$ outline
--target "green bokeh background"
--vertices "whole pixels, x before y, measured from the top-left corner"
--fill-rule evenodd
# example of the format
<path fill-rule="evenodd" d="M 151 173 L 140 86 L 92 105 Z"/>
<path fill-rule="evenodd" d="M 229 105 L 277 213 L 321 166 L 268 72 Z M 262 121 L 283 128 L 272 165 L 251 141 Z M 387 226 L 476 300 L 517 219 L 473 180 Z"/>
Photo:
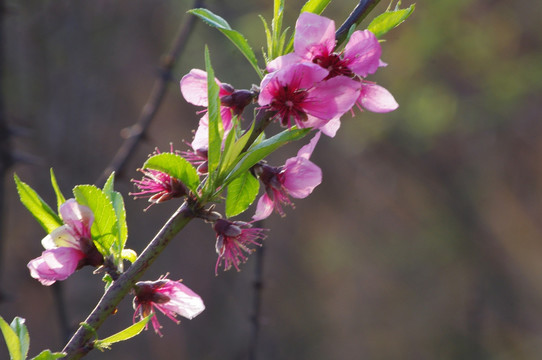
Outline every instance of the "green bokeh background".
<path fill-rule="evenodd" d="M 418 2 L 412 18 L 385 36 L 382 59 L 390 65 L 369 78 L 390 90 L 401 106 L 394 113 L 345 115 L 337 137 L 322 139 L 312 158 L 324 171 L 324 181 L 309 198 L 295 201 L 296 210 L 288 209 L 286 219 L 273 215 L 264 225 L 272 229 L 265 243 L 264 284 L 259 359 L 539 359 L 542 352 L 542 76 L 541 3 L 532 1 L 468 0 Z M 10 124 L 27 128 L 28 136 L 14 138 L 13 149 L 36 157 L 37 165 L 18 164 L 14 170 L 53 205 L 55 196 L 48 182 L 49 167 L 53 166 L 65 195 L 77 184 L 95 182 L 121 143 L 123 130 L 135 122 L 158 74 L 159 57 L 166 52 L 190 6 L 190 1 L 21 0 L 8 2 L 3 36 L 6 42 L 2 86 Z M 94 351 L 88 359 L 246 359 L 251 327 L 254 269 L 254 254 L 238 273 L 232 271 L 214 276 L 214 234 L 207 224 L 193 222 L 173 243 L 144 278 L 153 279 L 169 271 L 172 279 L 181 279 L 204 298 L 208 309 L 193 321 L 183 320 L 179 327 L 162 316 L 163 339 L 150 331 L 103 354 Z M 64 343 L 51 290 L 29 277 L 26 262 L 40 254 L 43 232 L 18 201 L 12 178 L 5 179 L 8 197 L 0 270 L 1 288 L 6 297 L 0 304 L 0 314 L 9 321 L 16 315 L 26 317 L 31 337 L 31 356 L 46 348 L 60 350 Z M 183 148 L 198 120 L 197 109 L 185 102 L 178 90 L 178 80 L 192 68 L 203 68 L 203 46 L 208 43 L 217 77 L 241 89 L 259 81 L 245 60 L 217 31 L 199 23 L 175 70 L 169 93 L 146 137 L 117 181 L 117 189 L 126 195 L 134 189 L 129 181 L 155 146 Z M 272 1 L 207 1 L 208 8 L 227 19 L 258 51 L 265 42 L 258 14 L 271 19 Z M 85 318 L 100 297 L 102 283 L 85 268 L 63 283 L 68 320 L 74 327 Z M 126 198 L 129 229 L 128 247 L 140 251 L 178 204 L 155 206 L 143 213 L 147 203 Z M 131 303 L 128 298 L 99 332 L 102 338 L 132 323 Z M 324 14 L 342 23 L 357 1 L 334 0 Z M 303 1 L 289 0 L 285 23 L 292 27 Z M 299 143 L 273 155 L 269 162 L 278 166 L 297 151 Z M 373 14 L 381 13 L 388 4 L 383 0 Z"/>

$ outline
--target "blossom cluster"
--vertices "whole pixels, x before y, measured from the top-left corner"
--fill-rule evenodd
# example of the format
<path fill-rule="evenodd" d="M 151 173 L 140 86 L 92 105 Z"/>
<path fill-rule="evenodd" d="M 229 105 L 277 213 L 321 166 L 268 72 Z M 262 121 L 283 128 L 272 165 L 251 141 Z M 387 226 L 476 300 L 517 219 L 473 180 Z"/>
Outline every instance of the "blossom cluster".
<path fill-rule="evenodd" d="M 256 222 L 268 218 L 274 211 L 281 216 L 285 216 L 284 206 L 294 207 L 292 199 L 306 199 L 322 181 L 322 170 L 310 159 L 323 133 L 334 138 L 340 126 L 340 118 L 355 107 L 381 113 L 396 110 L 398 104 L 388 90 L 365 78 L 387 64 L 381 60 L 381 47 L 375 35 L 368 30 L 353 32 L 343 50 L 336 49 L 335 26 L 333 20 L 311 13 L 302 13 L 296 22 L 292 53 L 273 58 L 266 66 L 266 73 L 258 86 L 253 86 L 250 90 L 240 89 L 214 79 L 219 89 L 221 129 L 225 140 L 230 132 L 235 131 L 246 107 L 253 103 L 259 106 L 255 108 L 283 127 L 315 130 L 311 140 L 300 148 L 295 156 L 288 159 L 280 166 L 271 166 L 263 160 L 250 163 L 249 176 L 253 176 L 252 181 L 262 185 L 263 193 L 258 200 L 251 222 L 227 219 L 211 209 L 196 214 L 213 225 L 217 258 L 215 272 L 222 266 L 225 271 L 234 267 L 238 272 L 255 246 L 261 246 L 267 230 L 256 226 Z M 109 253 L 100 253 L 100 242 L 93 238 L 93 224 L 95 217 L 91 209 L 70 198 L 59 207 L 59 214 L 63 224 L 51 231 L 41 242 L 46 251 L 28 263 L 30 274 L 44 285 L 50 285 L 59 280 L 64 280 L 77 270 L 87 265 L 95 267 L 106 266 Z M 166 275 L 155 281 L 139 281 L 133 288 L 134 321 L 154 314 L 157 310 L 176 322 L 177 314 L 191 319 L 203 311 L 205 307 L 200 297 L 179 281 L 171 281 Z M 150 206 L 176 198 L 197 196 L 206 180 L 197 185 L 186 183 L 166 172 L 157 169 L 142 167 L 142 180 L 131 180 L 139 190 L 130 194 L 137 198 L 148 198 Z M 209 177 L 209 113 L 204 109 L 189 150 L 181 152 L 170 149 L 170 157 L 178 157 L 191 168 L 197 183 L 200 175 Z M 207 73 L 198 69 L 193 69 L 180 80 L 180 91 L 188 103 L 205 108 L 209 107 Z M 161 335 L 158 319 L 154 315 L 150 322 L 157 333 Z M 157 148 L 153 156 L 163 155 Z M 250 203 L 257 197 L 255 191 Z"/>
<path fill-rule="evenodd" d="M 234 128 L 235 118 L 241 118 L 245 108 L 253 102 L 259 105 L 258 110 L 268 112 L 270 117 L 284 127 L 311 128 L 317 131 L 310 142 L 302 147 L 295 157 L 290 158 L 281 166 L 272 166 L 262 161 L 252 167 L 251 172 L 262 183 L 264 191 L 257 203 L 252 221 L 264 220 L 274 212 L 285 217 L 284 206 L 294 206 L 291 198 L 299 199 L 306 198 L 322 181 L 322 171 L 310 158 L 322 133 L 333 138 L 340 127 L 340 118 L 355 107 L 381 113 L 395 110 L 399 106 L 388 90 L 364 78 L 386 65 L 381 59 L 381 47 L 375 35 L 368 30 L 353 32 L 344 48 L 340 51 L 336 49 L 334 20 L 311 13 L 302 13 L 296 22 L 293 46 L 294 52 L 273 59 L 266 66 L 266 74 L 259 85 L 249 90 L 239 90 L 228 84 L 214 79 L 219 88 L 220 110 L 224 140 Z M 207 73 L 199 69 L 193 69 L 180 80 L 180 90 L 186 101 L 204 109 L 189 150 L 179 153 L 194 165 L 200 175 L 206 175 L 208 170 L 209 120 L 206 108 L 209 104 L 208 94 Z M 212 220 L 216 234 L 216 251 L 218 256 L 215 273 L 223 263 L 225 271 L 233 267 L 239 270 L 239 265 L 247 259 L 245 254 L 251 253 L 249 245 L 261 245 L 260 241 L 265 237 L 263 229 L 253 228 L 251 223 L 226 220 L 220 216 Z M 149 201 L 157 202 L 174 196 L 170 186 L 177 181 L 164 173 L 148 170 L 144 179 L 134 181 L 141 191 L 134 194 L 150 196 Z"/>

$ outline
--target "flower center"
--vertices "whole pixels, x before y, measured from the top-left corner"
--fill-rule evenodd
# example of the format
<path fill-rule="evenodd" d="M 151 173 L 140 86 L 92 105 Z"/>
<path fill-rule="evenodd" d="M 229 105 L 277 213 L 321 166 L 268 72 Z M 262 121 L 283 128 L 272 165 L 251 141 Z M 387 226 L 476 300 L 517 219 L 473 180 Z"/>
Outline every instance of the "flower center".
<path fill-rule="evenodd" d="M 308 95 L 308 90 L 300 89 L 286 85 L 287 86 L 279 86 L 277 93 L 271 103 L 271 109 L 277 112 L 277 117 L 280 117 L 282 126 L 291 126 L 291 118 L 296 122 L 302 122 L 307 120 L 307 115 L 302 106 Z"/>
<path fill-rule="evenodd" d="M 340 54 L 336 53 L 333 53 L 328 55 L 319 55 L 314 58 L 312 62 L 319 65 L 329 71 L 329 74 L 326 78 L 326 80 L 340 75 L 350 77 L 354 75 L 347 65 L 348 62 L 340 57 Z"/>

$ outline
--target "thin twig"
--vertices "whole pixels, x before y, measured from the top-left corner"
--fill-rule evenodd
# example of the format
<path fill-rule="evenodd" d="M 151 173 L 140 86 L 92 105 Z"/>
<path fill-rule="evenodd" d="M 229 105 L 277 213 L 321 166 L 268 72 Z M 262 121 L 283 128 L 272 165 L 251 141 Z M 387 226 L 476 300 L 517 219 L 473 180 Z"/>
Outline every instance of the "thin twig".
<path fill-rule="evenodd" d="M 130 157 L 133 153 L 140 140 L 142 140 L 150 124 L 158 110 L 165 96 L 171 76 L 171 73 L 177 59 L 184 49 L 196 22 L 196 16 L 189 16 L 184 24 L 180 28 L 169 53 L 163 57 L 160 71 L 161 75 L 155 82 L 147 102 L 144 106 L 138 120 L 134 125 L 130 127 L 130 133 L 126 138 L 124 142 L 117 152 L 113 159 L 95 183 L 99 186 L 103 185 L 112 172 L 120 173 Z M 203 7 L 204 0 L 195 0 L 193 8 L 199 8 Z"/>
<path fill-rule="evenodd" d="M 263 275 L 264 247 L 262 246 L 257 252 L 255 268 L 255 277 L 253 285 L 254 291 L 253 313 L 251 316 L 252 331 L 249 346 L 249 360 L 256 360 L 257 356 L 257 349 L 260 331 L 261 319 L 261 309 L 263 286 L 264 286 Z M 351 26 L 354 24 L 358 25 L 381 0 L 361 0 L 346 20 L 336 32 L 335 36 L 337 41 L 337 46 L 341 44 L 345 39 Z M 272 120 L 274 113 L 267 111 L 258 113 L 255 126 L 255 130 L 251 137 L 249 143 L 252 143 L 255 139 L 266 127 Z"/>
<path fill-rule="evenodd" d="M 340 27 L 336 32 L 335 36 L 337 41 L 337 47 L 345 40 L 352 25 L 359 25 L 361 22 L 372 10 L 381 0 L 360 0 L 359 4 L 356 7 L 351 13 L 344 23 Z"/>
<path fill-rule="evenodd" d="M 263 282 L 264 254 L 265 246 L 261 246 L 256 253 L 255 266 L 255 278 L 253 283 L 254 293 L 253 305 L 252 324 L 252 329 L 251 338 L 249 346 L 249 360 L 256 360 L 257 356 L 257 352 L 261 323 L 261 313 L 264 283 Z M 260 223 L 255 227 L 262 227 Z"/>
<path fill-rule="evenodd" d="M 62 351 L 67 353 L 66 360 L 70 360 L 79 359 L 87 354 L 92 348 L 92 344 L 91 340 L 95 331 L 97 331 L 106 319 L 109 316 L 114 312 L 117 306 L 133 287 L 135 283 L 166 247 L 176 234 L 184 228 L 195 216 L 194 212 L 186 201 L 172 216 L 143 251 L 138 258 L 108 289 L 100 300 L 96 307 L 84 322 L 85 326 L 80 327 Z"/>
<path fill-rule="evenodd" d="M 5 195 L 4 180 L 10 168 L 13 164 L 13 158 L 11 149 L 10 134 L 11 136 L 5 117 L 4 104 L 3 89 L 0 89 L 0 269 L 2 268 L 3 252 L 3 238 L 5 214 Z M 3 27 L 4 23 L 5 7 L 4 1 L 0 0 L 0 84 L 3 84 L 4 54 Z M 4 296 L 2 289 L 0 289 L 0 302 Z"/>

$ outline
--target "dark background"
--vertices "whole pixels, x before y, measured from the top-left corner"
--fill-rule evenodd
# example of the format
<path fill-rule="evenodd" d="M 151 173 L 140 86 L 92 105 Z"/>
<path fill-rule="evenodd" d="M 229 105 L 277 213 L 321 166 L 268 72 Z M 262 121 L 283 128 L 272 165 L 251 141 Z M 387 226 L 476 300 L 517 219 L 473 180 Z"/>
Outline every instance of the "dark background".
<path fill-rule="evenodd" d="M 345 115 L 338 136 L 321 140 L 312 158 L 323 169 L 324 181 L 309 198 L 296 201 L 283 220 L 275 214 L 264 225 L 272 229 L 266 242 L 260 359 L 539 359 L 542 352 L 542 110 L 542 62 L 540 20 L 542 5 L 534 1 L 444 0 L 419 3 L 411 19 L 385 36 L 382 59 L 390 65 L 369 78 L 391 90 L 401 107 L 393 113 Z M 39 165 L 18 164 L 12 169 L 52 204 L 56 202 L 49 181 L 49 166 L 54 168 L 65 195 L 77 184 L 95 182 L 122 142 L 121 131 L 135 122 L 157 76 L 160 56 L 167 51 L 180 23 L 185 20 L 190 1 L 8 0 L 3 31 L 5 58 L 2 85 L 8 123 L 29 129 L 29 136 L 14 138 L 12 148 L 38 158 Z M 183 320 L 180 327 L 162 316 L 163 339 L 149 331 L 102 354 L 94 350 L 87 359 L 246 359 L 250 339 L 255 255 L 237 272 L 215 274 L 214 234 L 208 225 L 194 221 L 175 240 L 144 278 L 151 280 L 168 271 L 202 296 L 208 309 L 193 321 Z M 199 22 L 174 71 L 170 90 L 145 139 L 137 149 L 115 186 L 126 196 L 129 231 L 128 247 L 140 252 L 179 203 L 154 206 L 144 214 L 145 200 L 134 201 L 126 195 L 135 188 L 129 181 L 155 146 L 167 151 L 170 142 L 182 150 L 197 122 L 196 108 L 182 99 L 177 81 L 192 68 L 203 68 L 203 46 L 208 43 L 217 78 L 243 89 L 259 79 L 239 52 L 218 32 Z M 40 254 L 43 231 L 19 202 L 10 173 L 4 183 L 7 193 L 0 269 L 1 289 L 6 297 L 0 304 L 0 313 L 8 322 L 16 315 L 24 317 L 30 332 L 32 357 L 45 348 L 60 350 L 64 344 L 52 293 L 29 276 L 26 263 Z M 272 1 L 207 1 L 207 6 L 247 37 L 256 52 L 265 44 L 259 15 L 272 19 Z M 74 327 L 86 317 L 102 294 L 101 280 L 86 268 L 63 282 L 68 320 Z M 126 299 L 98 333 L 103 338 L 132 323 L 131 299 Z M 324 14 L 341 24 L 357 1 L 335 0 Z M 302 1 L 289 0 L 285 24 L 293 27 Z M 300 142 L 272 156 L 271 163 L 278 166 L 297 151 Z M 370 18 L 383 11 L 387 5 L 384 0 Z M 4 345 L 0 346 L 1 357 L 8 356 Z"/>

